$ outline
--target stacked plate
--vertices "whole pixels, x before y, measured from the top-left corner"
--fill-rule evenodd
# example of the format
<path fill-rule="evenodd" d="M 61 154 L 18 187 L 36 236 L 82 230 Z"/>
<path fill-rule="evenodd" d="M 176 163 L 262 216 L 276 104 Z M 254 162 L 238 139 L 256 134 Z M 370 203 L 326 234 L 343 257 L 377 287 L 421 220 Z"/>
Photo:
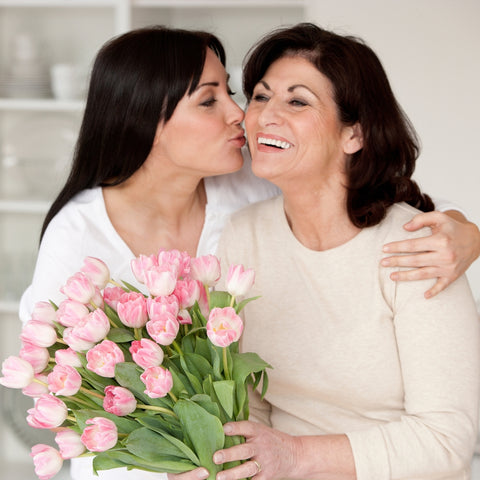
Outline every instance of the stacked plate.
<path fill-rule="evenodd" d="M 31 37 L 26 34 L 19 34 L 14 39 L 12 44 L 11 57 L 9 64 L 5 70 L 0 76 L 0 94 L 5 97 L 26 98 L 38 98 L 51 97 L 50 79 L 48 69 L 44 64 L 38 53 L 38 46 Z"/>

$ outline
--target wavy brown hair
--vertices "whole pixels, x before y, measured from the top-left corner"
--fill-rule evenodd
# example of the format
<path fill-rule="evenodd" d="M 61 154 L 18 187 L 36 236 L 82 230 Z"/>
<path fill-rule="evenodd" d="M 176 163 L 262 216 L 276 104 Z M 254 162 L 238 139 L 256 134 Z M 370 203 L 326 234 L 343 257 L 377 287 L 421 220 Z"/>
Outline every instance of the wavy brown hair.
<path fill-rule="evenodd" d="M 249 52 L 244 63 L 243 87 L 247 100 L 251 100 L 255 85 L 261 80 L 272 63 L 285 56 L 302 56 L 312 63 L 332 84 L 340 121 L 346 125 L 360 124 L 363 132 L 363 149 L 350 156 L 346 166 L 348 183 L 347 210 L 352 223 L 361 228 L 376 225 L 385 217 L 387 210 L 392 204 L 403 201 L 423 211 L 433 210 L 433 204 L 429 196 L 421 192 L 417 184 L 411 179 L 419 152 L 419 143 L 414 128 L 396 100 L 382 65 L 375 53 L 360 38 L 339 35 L 310 23 L 301 23 L 291 27 L 278 29 L 262 38 Z"/>

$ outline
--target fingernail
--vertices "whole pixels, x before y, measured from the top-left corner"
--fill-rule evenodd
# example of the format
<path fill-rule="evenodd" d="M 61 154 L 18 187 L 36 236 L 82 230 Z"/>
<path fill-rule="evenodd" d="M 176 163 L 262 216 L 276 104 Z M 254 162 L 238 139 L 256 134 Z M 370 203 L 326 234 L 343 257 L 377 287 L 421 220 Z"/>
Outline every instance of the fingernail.
<path fill-rule="evenodd" d="M 225 435 L 226 434 L 232 433 L 233 428 L 232 427 L 230 424 L 225 424 L 223 427 Z"/>
<path fill-rule="evenodd" d="M 197 473 L 197 477 L 199 480 L 203 480 L 207 478 L 208 478 L 209 474 L 208 470 L 204 469 L 199 469 Z"/>
<path fill-rule="evenodd" d="M 388 266 L 390 265 L 390 261 L 387 257 L 386 259 L 382 259 L 381 264 L 384 266 Z"/>
<path fill-rule="evenodd" d="M 390 276 L 391 279 L 395 281 L 398 280 L 398 274 L 396 273 L 392 273 Z"/>
<path fill-rule="evenodd" d="M 222 452 L 216 452 L 213 457 L 213 459 L 214 463 L 219 464 L 223 463 L 224 459 L 224 456 Z"/>
<path fill-rule="evenodd" d="M 384 245 L 386 246 L 383 246 L 383 252 L 388 252 L 390 251 L 390 247 L 388 245 Z"/>

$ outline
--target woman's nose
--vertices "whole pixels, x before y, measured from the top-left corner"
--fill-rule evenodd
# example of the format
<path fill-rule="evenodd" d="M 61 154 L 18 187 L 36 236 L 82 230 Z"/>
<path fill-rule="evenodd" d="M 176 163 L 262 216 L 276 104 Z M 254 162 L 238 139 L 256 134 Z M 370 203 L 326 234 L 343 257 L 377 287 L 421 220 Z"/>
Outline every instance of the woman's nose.
<path fill-rule="evenodd" d="M 263 126 L 267 126 L 273 124 L 279 124 L 281 121 L 281 115 L 278 106 L 275 101 L 271 100 L 269 102 L 265 103 L 258 116 L 258 121 L 259 125 Z"/>
<path fill-rule="evenodd" d="M 230 99 L 231 103 L 231 105 L 229 109 L 229 123 L 238 124 L 244 121 L 245 114 L 242 108 L 232 99 Z"/>

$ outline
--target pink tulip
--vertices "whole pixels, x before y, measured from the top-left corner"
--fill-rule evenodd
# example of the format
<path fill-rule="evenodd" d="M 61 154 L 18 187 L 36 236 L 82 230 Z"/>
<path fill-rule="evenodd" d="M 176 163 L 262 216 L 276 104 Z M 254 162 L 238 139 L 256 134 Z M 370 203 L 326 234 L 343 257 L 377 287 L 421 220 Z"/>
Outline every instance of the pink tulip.
<path fill-rule="evenodd" d="M 117 304 L 117 312 L 120 319 L 123 324 L 131 328 L 142 328 L 146 323 L 148 319 L 147 310 L 147 305 L 146 300 L 143 294 L 135 292 L 128 293 L 124 293 L 120 298 Z"/>
<path fill-rule="evenodd" d="M 231 265 L 228 272 L 227 277 L 226 288 L 228 292 L 234 297 L 241 296 L 245 295 L 252 287 L 254 283 L 255 279 L 255 273 L 253 269 L 244 269 L 243 265 Z"/>
<path fill-rule="evenodd" d="M 114 422 L 104 417 L 95 417 L 86 421 L 87 426 L 84 430 L 81 436 L 81 440 L 87 449 L 94 452 L 102 452 L 110 449 L 114 447 L 118 440 L 118 435 L 117 428 Z"/>
<path fill-rule="evenodd" d="M 165 269 L 159 266 L 157 267 L 152 267 L 145 272 L 145 284 L 147 288 L 152 296 L 164 296 L 171 295 L 174 291 L 177 279 L 177 272 L 176 267 L 172 267 Z"/>
<path fill-rule="evenodd" d="M 28 385 L 22 389 L 22 393 L 27 396 L 33 398 L 38 398 L 44 394 L 48 394 L 49 392 L 47 380 L 47 375 L 43 374 L 36 374 L 33 381 Z"/>
<path fill-rule="evenodd" d="M 125 292 L 122 288 L 117 286 L 112 286 L 114 287 L 106 287 L 103 292 L 103 296 L 105 303 L 106 303 L 112 308 L 116 310 L 118 301 L 120 298 Z"/>
<path fill-rule="evenodd" d="M 43 372 L 48 365 L 50 359 L 50 355 L 48 349 L 44 347 L 40 347 L 29 342 L 24 342 L 19 353 L 19 357 L 27 361 L 31 364 L 33 368 L 35 373 Z"/>
<path fill-rule="evenodd" d="M 62 428 L 57 431 L 55 438 L 55 441 L 59 447 L 61 457 L 65 460 L 78 457 L 80 455 L 85 452 L 85 447 L 81 441 L 81 435 L 69 428 Z"/>
<path fill-rule="evenodd" d="M 40 347 L 49 347 L 55 344 L 57 340 L 57 334 L 55 329 L 52 325 L 38 321 L 34 320 L 30 320 L 23 326 L 20 338 L 24 343 L 31 343 Z"/>
<path fill-rule="evenodd" d="M 151 398 L 158 398 L 166 396 L 173 386 L 173 379 L 170 371 L 159 366 L 148 367 L 140 377 L 146 388 L 144 392 Z"/>
<path fill-rule="evenodd" d="M 55 352 L 55 361 L 57 365 L 69 366 L 73 367 L 78 368 L 82 367 L 82 364 L 78 355 L 76 351 L 71 348 L 66 348 L 64 349 L 60 349 Z"/>
<path fill-rule="evenodd" d="M 184 309 L 180 310 L 177 316 L 177 321 L 178 319 L 179 324 L 184 325 L 188 324 L 192 324 L 192 319 L 188 310 Z"/>
<path fill-rule="evenodd" d="M 78 272 L 72 276 L 68 279 L 66 284 L 60 289 L 61 293 L 65 294 L 69 298 L 84 304 L 89 304 L 95 295 L 96 293 L 95 286 L 87 276 L 82 272 Z"/>
<path fill-rule="evenodd" d="M 34 428 L 43 428 L 50 429 L 58 427 L 66 420 L 68 413 L 65 403 L 53 395 L 49 394 L 43 394 L 38 399 L 35 404 L 34 408 L 28 410 L 27 424 Z"/>
<path fill-rule="evenodd" d="M 155 341 L 161 345 L 170 345 L 175 339 L 178 333 L 179 329 L 179 323 L 175 317 L 169 313 L 165 313 L 162 315 L 157 317 L 155 320 L 151 320 L 147 322 L 146 327 L 148 333 Z"/>
<path fill-rule="evenodd" d="M 102 309 L 103 311 L 104 305 L 104 299 L 102 293 L 98 288 L 99 287 L 95 287 L 95 293 L 90 303 L 97 308 Z"/>
<path fill-rule="evenodd" d="M 158 344 L 153 341 L 148 339 L 142 338 L 141 340 L 137 340 L 133 341 L 131 345 L 129 350 L 135 363 L 145 369 L 151 366 L 156 366 L 160 365 L 163 361 L 164 353 L 162 349 Z"/>
<path fill-rule="evenodd" d="M 91 280 L 93 284 L 101 290 L 105 288 L 108 283 L 110 279 L 110 272 L 106 264 L 101 260 L 97 258 L 93 257 L 87 257 L 84 259 L 84 263 L 80 271 L 84 273 Z"/>
<path fill-rule="evenodd" d="M 8 388 L 25 388 L 34 380 L 34 368 L 28 361 L 16 356 L 10 356 L 2 362 L 2 371 L 3 377 L 0 377 L 0 384 L 1 384 Z"/>
<path fill-rule="evenodd" d="M 179 309 L 179 305 L 177 297 L 172 294 L 168 296 L 163 296 L 152 298 L 147 298 L 147 310 L 150 320 L 155 320 L 160 317 L 165 313 L 169 313 L 175 317 L 177 316 Z"/>
<path fill-rule="evenodd" d="M 220 347 L 227 347 L 232 343 L 239 340 L 243 330 L 243 321 L 236 313 L 234 309 L 230 307 L 226 307 L 224 308 L 213 308 L 209 316 L 206 327 L 208 337 L 213 344 Z"/>
<path fill-rule="evenodd" d="M 217 257 L 213 255 L 207 255 L 191 259 L 191 277 L 195 279 L 200 281 L 204 285 L 210 287 L 215 285 L 220 278 L 221 274 L 220 263 Z"/>
<path fill-rule="evenodd" d="M 191 259 L 190 255 L 186 252 L 181 252 L 178 250 L 175 249 L 171 250 L 160 250 L 158 254 L 158 266 L 165 266 L 174 265 L 177 270 L 177 277 L 184 277 L 188 275 L 190 271 L 190 265 Z"/>
<path fill-rule="evenodd" d="M 110 330 L 110 322 L 106 314 L 101 309 L 95 309 L 77 323 L 73 328 L 75 335 L 84 340 L 91 343 L 96 343 L 104 339 L 108 334 Z"/>
<path fill-rule="evenodd" d="M 133 273 L 135 277 L 139 283 L 145 284 L 145 272 L 152 267 L 158 266 L 158 259 L 156 255 L 144 256 L 146 255 L 140 255 L 131 261 L 131 268 Z"/>
<path fill-rule="evenodd" d="M 72 327 L 74 326 L 89 313 L 89 310 L 84 304 L 74 300 L 68 299 L 60 303 L 59 307 L 56 313 L 57 322 L 66 327 Z"/>
<path fill-rule="evenodd" d="M 137 406 L 137 402 L 135 397 L 127 388 L 112 385 L 108 385 L 104 391 L 105 395 L 103 405 L 104 410 L 118 416 L 125 416 L 135 411 Z"/>
<path fill-rule="evenodd" d="M 87 364 L 86 368 L 94 372 L 103 377 L 112 378 L 115 376 L 115 365 L 125 361 L 123 352 L 117 344 L 109 340 L 105 340 L 89 350 L 86 355 L 87 360 Z"/>
<path fill-rule="evenodd" d="M 77 352 L 83 352 L 88 350 L 92 348 L 95 344 L 95 343 L 86 340 L 80 337 L 76 332 L 74 327 L 66 327 L 63 333 L 63 339 L 66 344 L 73 350 Z"/>
<path fill-rule="evenodd" d="M 73 367 L 69 366 L 55 365 L 52 371 L 47 377 L 49 390 L 57 395 L 66 396 L 71 396 L 76 394 L 79 390 L 82 384 L 82 378 L 79 372 Z"/>
<path fill-rule="evenodd" d="M 184 309 L 193 306 L 200 296 L 200 290 L 201 286 L 197 280 L 188 278 L 177 281 L 175 289 L 173 293 L 177 298 L 180 306 L 180 309 Z"/>
<path fill-rule="evenodd" d="M 53 323 L 56 319 L 56 312 L 54 308 L 50 302 L 39 301 L 35 305 L 32 314 L 32 320 L 34 320 L 53 325 Z"/>
<path fill-rule="evenodd" d="M 61 469 L 63 465 L 63 460 L 59 452 L 54 448 L 48 445 L 42 444 L 37 444 L 31 448 L 31 456 L 33 460 L 35 468 L 35 473 L 40 480 L 48 480 L 56 475 Z"/>

